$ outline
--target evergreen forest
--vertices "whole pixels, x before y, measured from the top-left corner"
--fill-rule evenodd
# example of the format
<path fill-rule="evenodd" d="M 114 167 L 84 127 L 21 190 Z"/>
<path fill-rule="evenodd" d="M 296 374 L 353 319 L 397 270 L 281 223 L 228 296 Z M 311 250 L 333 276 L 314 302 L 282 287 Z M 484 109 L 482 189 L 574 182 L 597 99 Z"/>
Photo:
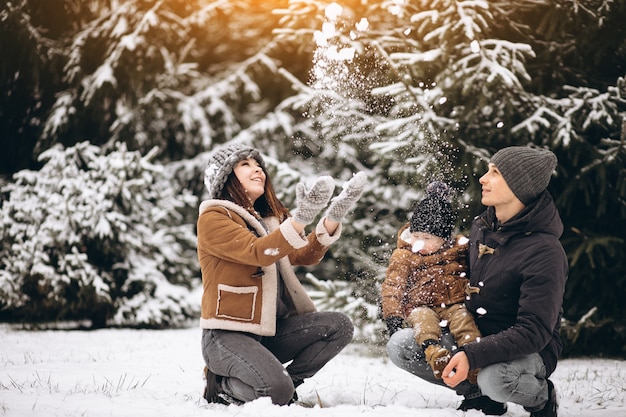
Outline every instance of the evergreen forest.
<path fill-rule="evenodd" d="M 557 155 L 559 163 L 549 186 L 566 228 L 561 239 L 571 267 L 564 300 L 563 338 L 566 356 L 609 356 L 626 358 L 626 329 L 621 303 L 626 283 L 626 0 L 265 0 L 3 0 L 0 11 L 0 321 L 37 328 L 55 323 L 76 323 L 90 327 L 168 328 L 198 324 L 201 285 L 195 233 L 199 202 L 204 199 L 203 173 L 210 150 L 230 142 L 247 143 L 262 151 L 279 198 L 290 208 L 295 200 L 295 185 L 325 174 L 336 179 L 338 188 L 357 171 L 366 171 L 369 180 L 363 197 L 344 223 L 342 237 L 318 266 L 298 270 L 319 306 L 350 313 L 361 341 L 381 343 L 386 336 L 378 311 L 379 288 L 399 231 L 431 180 L 445 180 L 455 190 L 456 232 L 467 234 L 473 217 L 481 212 L 479 179 L 492 153 L 512 145 L 546 147 Z"/>

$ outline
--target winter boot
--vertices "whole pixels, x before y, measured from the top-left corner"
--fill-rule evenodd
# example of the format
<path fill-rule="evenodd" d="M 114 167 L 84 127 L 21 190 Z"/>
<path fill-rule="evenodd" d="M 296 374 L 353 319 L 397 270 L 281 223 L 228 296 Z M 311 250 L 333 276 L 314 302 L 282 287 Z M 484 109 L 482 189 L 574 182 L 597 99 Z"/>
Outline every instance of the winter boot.
<path fill-rule="evenodd" d="M 203 394 L 203 398 L 209 403 L 215 403 L 227 405 L 233 404 L 238 405 L 244 404 L 241 400 L 236 399 L 225 393 L 220 388 L 221 377 L 212 372 L 205 366 L 203 371 L 206 384 Z"/>
<path fill-rule="evenodd" d="M 486 415 L 494 415 L 499 416 L 505 414 L 507 411 L 507 404 L 498 402 L 491 399 L 487 396 L 480 396 L 473 398 L 465 398 L 457 409 L 457 410 L 466 411 L 473 409 L 479 410 Z"/>
<path fill-rule="evenodd" d="M 558 397 L 553 382 L 547 379 L 548 387 L 548 399 L 545 405 L 541 410 L 532 412 L 530 413 L 530 417 L 557 417 L 558 409 Z"/>
<path fill-rule="evenodd" d="M 447 365 L 451 357 L 450 352 L 446 349 L 437 344 L 432 344 L 427 346 L 424 352 L 427 363 L 428 363 L 433 371 L 434 376 L 438 379 L 442 379 L 442 372 Z"/>
<path fill-rule="evenodd" d="M 206 381 L 206 385 L 203 394 L 203 398 L 205 398 L 207 402 L 211 403 L 218 402 L 219 387 L 219 383 L 218 376 L 212 372 L 205 366 L 203 371 L 204 377 Z"/>
<path fill-rule="evenodd" d="M 291 399 L 288 403 L 288 405 L 295 404 L 299 399 L 296 389 L 296 388 L 302 384 L 303 384 L 304 380 L 297 377 L 291 376 L 293 385 L 294 387 L 294 391 L 293 395 Z"/>

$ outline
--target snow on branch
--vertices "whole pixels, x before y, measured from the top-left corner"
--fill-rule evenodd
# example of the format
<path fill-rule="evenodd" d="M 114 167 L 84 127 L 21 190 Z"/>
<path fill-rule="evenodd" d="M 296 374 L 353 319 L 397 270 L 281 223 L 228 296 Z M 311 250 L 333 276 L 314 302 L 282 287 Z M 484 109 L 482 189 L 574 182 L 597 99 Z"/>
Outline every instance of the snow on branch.
<path fill-rule="evenodd" d="M 10 196 L 1 207 L 0 231 L 2 258 L 0 262 L 0 298 L 4 300 L 2 308 L 28 321 L 47 320 L 92 319 L 98 327 L 113 319 L 116 311 L 124 310 L 124 324 L 180 323 L 193 315 L 194 304 L 189 297 L 196 269 L 194 225 L 183 223 L 181 213 L 196 201 L 189 193 L 176 191 L 162 179 L 163 168 L 150 162 L 156 151 L 143 155 L 128 151 L 125 145 L 119 143 L 114 151 L 104 155 L 101 149 L 85 141 L 71 148 L 53 147 L 39 155 L 44 166 L 37 172 L 24 170 L 15 174 L 15 181 L 2 190 Z M 144 309 L 149 301 L 152 317 L 146 318 L 125 307 L 135 303 L 140 298 Z M 164 292 L 160 290 L 164 285 L 171 289 Z"/>

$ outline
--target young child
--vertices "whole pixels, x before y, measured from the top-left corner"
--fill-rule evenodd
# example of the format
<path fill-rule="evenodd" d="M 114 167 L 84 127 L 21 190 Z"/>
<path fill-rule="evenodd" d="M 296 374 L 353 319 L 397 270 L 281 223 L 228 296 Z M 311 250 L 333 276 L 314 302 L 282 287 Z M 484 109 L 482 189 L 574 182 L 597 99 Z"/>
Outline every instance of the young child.
<path fill-rule="evenodd" d="M 392 254 L 381 290 L 382 302 L 382 314 L 391 335 L 401 328 L 404 320 L 412 327 L 417 345 L 422 348 L 426 360 L 437 379 L 441 379 L 441 373 L 446 366 L 451 356 L 448 350 L 440 345 L 441 327 L 447 326 L 459 347 L 480 338 L 480 333 L 471 315 L 466 309 L 464 303 L 468 281 L 465 275 L 465 259 L 468 247 L 468 240 L 460 235 L 454 242 L 452 235 L 454 217 L 449 199 L 451 189 L 442 181 L 435 181 L 428 185 L 425 198 L 417 204 L 410 222 L 399 229 L 397 247 Z M 468 376 L 469 383 L 476 384 L 477 370 Z"/>

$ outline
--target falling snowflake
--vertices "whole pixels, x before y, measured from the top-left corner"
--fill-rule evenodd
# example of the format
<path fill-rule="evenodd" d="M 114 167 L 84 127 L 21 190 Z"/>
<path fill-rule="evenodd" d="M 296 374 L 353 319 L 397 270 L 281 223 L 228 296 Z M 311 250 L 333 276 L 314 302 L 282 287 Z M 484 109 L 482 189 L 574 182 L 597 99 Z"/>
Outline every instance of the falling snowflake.
<path fill-rule="evenodd" d="M 424 246 L 425 244 L 426 243 L 422 240 L 417 240 L 413 243 L 412 247 L 412 251 L 415 253 L 419 252 Z"/>

